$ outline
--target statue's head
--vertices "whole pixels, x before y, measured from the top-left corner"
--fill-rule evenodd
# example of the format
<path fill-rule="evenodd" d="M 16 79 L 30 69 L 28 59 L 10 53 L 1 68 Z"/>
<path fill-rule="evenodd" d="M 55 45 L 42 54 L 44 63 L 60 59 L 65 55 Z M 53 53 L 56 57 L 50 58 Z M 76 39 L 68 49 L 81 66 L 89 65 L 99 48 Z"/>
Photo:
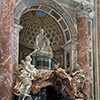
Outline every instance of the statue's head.
<path fill-rule="evenodd" d="M 81 70 L 79 69 L 81 69 L 79 64 L 77 64 L 74 66 L 74 70 L 79 71 Z"/>
<path fill-rule="evenodd" d="M 26 58 L 26 61 L 30 61 L 31 63 L 32 59 L 30 56 L 26 56 L 25 60 Z"/>
<path fill-rule="evenodd" d="M 44 34 L 42 33 L 44 33 L 44 29 L 40 29 L 40 33 Z"/>

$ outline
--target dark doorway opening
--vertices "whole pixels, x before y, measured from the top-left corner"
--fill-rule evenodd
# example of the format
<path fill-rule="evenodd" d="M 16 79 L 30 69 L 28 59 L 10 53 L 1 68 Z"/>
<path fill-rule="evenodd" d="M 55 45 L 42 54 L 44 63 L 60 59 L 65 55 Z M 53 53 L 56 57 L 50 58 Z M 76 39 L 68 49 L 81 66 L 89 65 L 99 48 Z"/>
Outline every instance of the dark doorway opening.
<path fill-rule="evenodd" d="M 56 98 L 57 95 L 57 92 L 56 91 L 52 86 L 48 86 L 47 88 L 46 86 L 46 100 L 56 100 L 57 96 Z"/>
<path fill-rule="evenodd" d="M 37 94 L 33 94 L 32 92 L 30 93 L 31 97 L 31 99 L 27 97 L 23 100 L 74 100 L 76 99 L 72 99 L 68 96 L 67 92 L 66 94 L 62 94 L 55 90 L 54 88 L 55 87 L 49 86 L 46 87 L 41 89 L 39 93 Z M 13 95 L 13 100 L 22 100 L 23 96 L 19 96 Z"/>
<path fill-rule="evenodd" d="M 47 88 L 46 86 L 46 100 L 62 100 L 60 99 L 62 95 L 63 94 L 59 94 L 52 86 L 48 86 Z"/>

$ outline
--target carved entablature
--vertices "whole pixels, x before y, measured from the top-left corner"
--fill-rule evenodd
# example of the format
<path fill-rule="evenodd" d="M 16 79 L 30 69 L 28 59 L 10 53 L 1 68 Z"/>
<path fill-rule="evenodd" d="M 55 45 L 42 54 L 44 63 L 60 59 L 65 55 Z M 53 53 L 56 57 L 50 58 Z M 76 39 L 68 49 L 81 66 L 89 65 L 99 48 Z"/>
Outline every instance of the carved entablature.
<path fill-rule="evenodd" d="M 90 4 L 86 4 L 82 2 L 76 7 L 76 12 L 77 10 L 76 15 L 76 17 L 77 19 L 81 17 L 91 18 L 95 17 L 94 16 L 93 6 L 89 5 Z"/>

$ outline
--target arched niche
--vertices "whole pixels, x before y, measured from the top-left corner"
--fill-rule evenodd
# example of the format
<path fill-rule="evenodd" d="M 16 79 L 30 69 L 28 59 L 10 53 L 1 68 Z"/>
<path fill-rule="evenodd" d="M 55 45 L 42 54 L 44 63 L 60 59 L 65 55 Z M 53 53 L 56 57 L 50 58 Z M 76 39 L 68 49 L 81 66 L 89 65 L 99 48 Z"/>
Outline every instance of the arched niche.
<path fill-rule="evenodd" d="M 65 44 L 67 47 L 67 43 L 69 44 L 70 41 L 72 43 L 70 43 L 72 47 L 72 44 L 76 37 L 76 32 L 75 27 L 72 21 L 70 16 L 67 11 L 66 11 L 56 2 L 52 0 L 20 0 L 18 1 L 17 1 L 14 13 L 15 24 L 20 25 L 20 20 L 22 15 L 30 11 L 36 10 L 43 11 L 53 18 L 57 23 L 60 27 L 62 31 L 62 35 L 64 36 L 64 49 L 66 49 Z M 66 66 L 66 56 L 63 57 L 65 58 L 64 62 L 65 62 L 64 66 Z M 17 53 L 16 53 L 18 56 L 18 47 L 16 47 Z M 66 55 L 66 50 L 64 50 L 65 53 L 64 54 Z M 17 41 L 17 45 L 18 43 L 20 41 Z M 73 38 L 74 36 L 74 40 Z M 17 57 L 16 59 L 18 59 Z"/>
<path fill-rule="evenodd" d="M 16 23 L 20 22 L 20 18 L 23 13 L 33 9 L 38 9 L 45 11 L 45 12 L 50 13 L 50 15 L 52 15 L 53 12 L 51 12 L 51 13 L 49 12 L 51 11 L 58 12 L 56 14 L 60 15 L 62 19 L 61 22 L 61 23 L 65 24 L 65 27 L 67 25 L 70 32 L 69 34 L 71 34 L 71 36 L 76 36 L 76 30 L 74 25 L 72 21 L 70 16 L 67 11 L 63 10 L 65 9 L 61 7 L 63 6 L 61 6 L 56 2 L 53 0 L 19 0 L 18 4 L 16 4 L 14 15 L 14 16 Z M 41 8 L 36 8 L 38 4 L 39 5 L 41 5 L 39 7 Z M 46 11 L 49 9 L 51 10 L 49 11 Z M 47 9 L 44 8 L 47 7 Z"/>

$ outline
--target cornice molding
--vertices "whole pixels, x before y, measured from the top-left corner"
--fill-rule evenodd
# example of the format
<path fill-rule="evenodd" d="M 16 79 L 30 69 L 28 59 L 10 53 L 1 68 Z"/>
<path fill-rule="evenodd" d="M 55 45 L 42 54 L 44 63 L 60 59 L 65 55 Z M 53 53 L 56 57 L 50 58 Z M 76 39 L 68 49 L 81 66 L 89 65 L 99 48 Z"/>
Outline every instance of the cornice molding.
<path fill-rule="evenodd" d="M 82 1 L 76 8 L 76 18 L 84 17 L 92 19 L 94 16 L 94 10 L 93 6 L 92 6 L 88 4 L 84 4 Z"/>

